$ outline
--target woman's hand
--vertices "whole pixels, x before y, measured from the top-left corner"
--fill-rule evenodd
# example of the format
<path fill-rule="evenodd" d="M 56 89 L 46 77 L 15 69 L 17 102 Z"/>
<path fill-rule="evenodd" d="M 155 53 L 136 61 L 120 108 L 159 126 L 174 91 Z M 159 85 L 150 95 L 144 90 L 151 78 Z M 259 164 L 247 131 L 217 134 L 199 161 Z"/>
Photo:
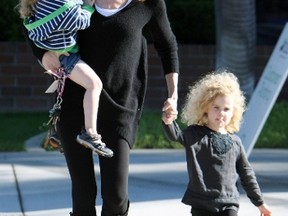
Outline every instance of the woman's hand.
<path fill-rule="evenodd" d="M 57 53 L 52 51 L 47 51 L 43 56 L 42 60 L 42 64 L 46 70 L 50 70 L 54 71 L 58 69 L 58 68 L 62 66 L 61 65 L 59 60 L 59 56 L 61 56 Z"/>

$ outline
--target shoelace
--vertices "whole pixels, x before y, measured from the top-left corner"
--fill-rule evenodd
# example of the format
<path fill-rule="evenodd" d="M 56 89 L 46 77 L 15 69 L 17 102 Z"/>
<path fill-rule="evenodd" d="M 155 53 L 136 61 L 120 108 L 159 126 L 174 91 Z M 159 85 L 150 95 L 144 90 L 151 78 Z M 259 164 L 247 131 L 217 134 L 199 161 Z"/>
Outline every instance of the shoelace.
<path fill-rule="evenodd" d="M 100 135 L 96 134 L 98 135 L 90 135 L 91 138 L 93 142 L 95 141 L 97 147 L 99 147 L 99 146 L 103 148 L 107 147 L 105 146 L 107 145 L 100 140 L 102 139 L 101 135 Z"/>

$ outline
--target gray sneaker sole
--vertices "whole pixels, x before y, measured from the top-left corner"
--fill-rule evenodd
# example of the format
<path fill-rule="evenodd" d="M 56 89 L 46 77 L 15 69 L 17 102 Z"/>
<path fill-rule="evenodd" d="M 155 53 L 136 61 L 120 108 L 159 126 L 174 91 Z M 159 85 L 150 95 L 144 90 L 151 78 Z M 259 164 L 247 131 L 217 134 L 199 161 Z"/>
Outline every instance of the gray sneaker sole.
<path fill-rule="evenodd" d="M 109 158 L 113 157 L 113 152 L 110 154 L 108 154 L 95 148 L 94 147 L 94 146 L 84 140 L 83 141 L 80 137 L 79 139 L 79 134 L 76 139 L 78 143 L 82 145 L 87 148 L 91 149 L 92 151 L 97 153 L 99 155 L 104 157 Z"/>

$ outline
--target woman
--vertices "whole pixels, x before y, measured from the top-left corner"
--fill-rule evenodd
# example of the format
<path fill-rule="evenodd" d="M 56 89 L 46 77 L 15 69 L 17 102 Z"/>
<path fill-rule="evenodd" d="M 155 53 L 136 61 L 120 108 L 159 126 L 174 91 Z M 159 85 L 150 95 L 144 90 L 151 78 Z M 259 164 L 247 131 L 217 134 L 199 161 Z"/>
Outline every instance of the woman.
<path fill-rule="evenodd" d="M 103 203 L 101 216 L 128 215 L 129 206 L 128 191 L 128 176 L 129 154 L 135 140 L 139 120 L 142 112 L 147 83 L 147 52 L 146 41 L 143 35 L 144 27 L 151 33 L 155 46 L 161 58 L 168 91 L 168 98 L 164 103 L 163 111 L 167 114 L 167 118 L 174 120 L 177 116 L 177 101 L 178 65 L 177 46 L 175 37 L 171 30 L 166 11 L 164 0 L 97 0 L 95 5 L 96 11 L 92 14 L 90 28 L 79 32 L 79 38 L 80 56 L 99 76 L 103 84 L 103 88 L 100 98 L 97 127 L 106 144 L 114 153 L 113 158 L 99 158 L 101 178 L 101 188 Z M 71 215 L 76 216 L 96 216 L 95 203 L 97 191 L 94 169 L 93 158 L 91 152 L 76 144 L 75 138 L 83 123 L 83 111 L 82 104 L 84 89 L 67 79 L 63 96 L 62 110 L 58 129 L 72 183 L 72 195 L 73 209 Z M 31 44 L 35 55 L 47 69 L 57 69 L 60 65 L 58 59 L 53 53 L 37 48 Z"/>

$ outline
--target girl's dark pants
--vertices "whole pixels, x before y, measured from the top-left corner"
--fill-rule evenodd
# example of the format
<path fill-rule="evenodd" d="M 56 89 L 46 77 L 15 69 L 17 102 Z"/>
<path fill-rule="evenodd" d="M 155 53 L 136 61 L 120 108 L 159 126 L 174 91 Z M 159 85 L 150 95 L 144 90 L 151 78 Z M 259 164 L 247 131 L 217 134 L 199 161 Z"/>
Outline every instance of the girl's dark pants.
<path fill-rule="evenodd" d="M 96 202 L 97 188 L 94 169 L 93 156 L 92 152 L 76 142 L 76 136 L 79 134 L 84 123 L 82 104 L 78 107 L 71 104 L 64 104 L 70 99 L 64 98 L 58 128 L 59 133 L 64 150 L 66 160 L 72 183 L 72 211 L 71 215 L 76 216 L 96 216 L 95 204 Z M 126 141 L 108 128 L 105 130 L 99 126 L 97 131 L 102 135 L 102 139 L 109 148 L 113 150 L 114 154 L 113 158 L 105 158 L 99 155 L 99 161 L 101 177 L 101 190 L 103 202 L 101 216 L 127 215 L 129 206 L 128 193 L 128 169 L 130 148 Z"/>

